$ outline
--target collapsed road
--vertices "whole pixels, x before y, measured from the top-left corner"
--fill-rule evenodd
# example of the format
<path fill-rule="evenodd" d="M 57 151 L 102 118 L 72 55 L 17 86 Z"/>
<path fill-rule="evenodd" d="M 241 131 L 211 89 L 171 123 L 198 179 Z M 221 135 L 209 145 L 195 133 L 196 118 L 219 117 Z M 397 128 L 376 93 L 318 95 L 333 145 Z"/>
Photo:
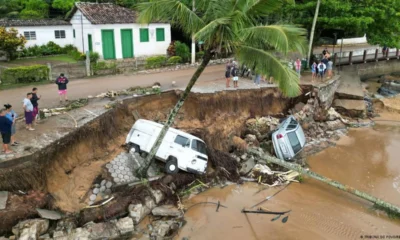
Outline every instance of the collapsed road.
<path fill-rule="evenodd" d="M 1 189 L 9 191 L 8 202 L 5 210 L 0 210 L 2 233 L 8 237 L 35 236 L 43 235 L 42 239 L 73 239 L 77 237 L 95 239 L 149 236 L 156 238 L 177 236 L 195 238 L 196 234 L 187 232 L 187 226 L 178 232 L 183 225 L 182 215 L 191 205 L 191 199 L 202 198 L 203 194 L 215 194 L 214 189 L 222 188 L 232 191 L 235 185 L 229 186 L 232 182 L 241 183 L 245 179 L 255 179 L 259 184 L 281 186 L 293 181 L 310 181 L 297 175 L 293 176 L 284 169 L 273 165 L 268 168 L 259 166 L 260 172 L 251 171 L 257 165 L 257 159 L 246 153 L 248 148 L 256 148 L 260 153 L 269 154 L 272 146 L 267 133 L 276 126 L 280 118 L 289 113 L 301 120 L 308 142 L 304 150 L 304 155 L 297 158 L 296 162 L 304 165 L 304 157 L 315 153 L 335 144 L 334 141 L 346 134 L 351 119 L 347 120 L 331 109 L 325 113 L 325 118 L 321 121 L 321 113 L 318 109 L 318 101 L 311 96 L 303 95 L 295 99 L 286 99 L 273 89 L 263 89 L 258 91 L 244 90 L 211 94 L 192 94 L 179 114 L 174 127 L 203 139 L 208 146 L 209 168 L 206 175 L 198 177 L 192 174 L 181 172 L 175 175 L 162 176 L 162 164 L 154 166 L 154 176 L 161 176 L 150 180 L 142 180 L 130 185 L 117 183 L 107 164 L 117 166 L 122 176 L 128 175 L 123 168 L 130 165 L 122 154 L 126 150 L 121 147 L 135 119 L 132 113 L 136 112 L 143 118 L 161 122 L 165 120 L 169 110 L 181 93 L 174 91 L 124 100 L 104 114 L 68 135 L 63 140 L 53 145 L 36 156 L 29 162 L 13 167 L 13 172 L 18 171 L 23 174 L 21 178 L 16 178 L 10 170 L 1 172 Z M 212 199 L 198 202 L 219 202 L 228 208 L 216 213 L 214 207 L 209 209 L 216 214 L 227 214 L 235 219 L 239 213 L 229 199 L 215 195 Z M 54 220 L 46 218 L 19 222 L 27 218 L 38 218 L 36 208 L 55 210 L 63 215 L 63 220 Z M 276 205 L 271 209 L 268 205 L 266 211 L 281 212 L 292 208 L 290 219 L 285 225 L 296 220 L 296 213 L 304 214 L 298 207 L 278 206 L 283 202 L 267 201 Z M 204 209 L 203 204 L 184 214 L 190 225 L 193 217 L 200 209 Z M 259 203 L 260 197 L 255 201 L 250 197 L 242 200 L 241 208 Z M 242 188 L 249 190 L 257 188 L 255 183 L 247 183 L 242 186 L 237 186 L 239 194 Z M 384 221 L 386 234 L 399 224 Z M 247 233 L 248 225 L 235 228 Z M 26 212 L 17 212 L 23 201 Z M 347 198 L 343 196 L 335 199 L 345 204 Z M 133 155 L 139 163 L 143 160 L 143 156 Z M 290 191 L 292 186 L 288 190 L 275 196 L 273 200 Z M 298 184 L 303 187 L 310 188 L 309 184 Z M 309 208 L 306 214 L 315 214 Z M 289 203 L 297 198 L 285 199 Z M 311 92 L 309 88 L 305 87 L 304 92 Z M 321 236 L 310 232 L 309 236 Z M 266 190 L 259 193 L 266 194 L 270 190 Z M 307 199 L 306 195 L 301 194 L 302 198 Z M 271 222 L 270 217 L 264 224 Z M 281 237 L 285 235 L 278 231 Z"/>

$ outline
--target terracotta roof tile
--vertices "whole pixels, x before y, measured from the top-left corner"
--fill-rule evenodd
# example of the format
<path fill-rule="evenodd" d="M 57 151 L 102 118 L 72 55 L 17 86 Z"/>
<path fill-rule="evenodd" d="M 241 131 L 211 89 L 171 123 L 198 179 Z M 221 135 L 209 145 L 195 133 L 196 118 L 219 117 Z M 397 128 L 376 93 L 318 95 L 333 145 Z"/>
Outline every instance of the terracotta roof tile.
<path fill-rule="evenodd" d="M 71 16 L 76 12 L 76 8 L 80 10 L 87 19 L 93 24 L 116 24 L 131 23 L 135 23 L 137 15 L 133 10 L 126 8 L 110 3 L 95 3 L 77 2 L 75 7 Z"/>
<path fill-rule="evenodd" d="M 68 25 L 72 25 L 68 22 L 63 20 L 55 19 L 0 19 L 0 26 L 5 27 L 9 27 L 28 26 L 53 26 Z"/>

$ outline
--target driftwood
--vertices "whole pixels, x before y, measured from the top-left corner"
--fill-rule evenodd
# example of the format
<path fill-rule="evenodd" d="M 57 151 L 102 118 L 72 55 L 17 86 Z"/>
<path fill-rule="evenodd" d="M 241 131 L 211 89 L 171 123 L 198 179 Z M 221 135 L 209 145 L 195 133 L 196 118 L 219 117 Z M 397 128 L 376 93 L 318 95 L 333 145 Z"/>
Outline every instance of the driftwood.
<path fill-rule="evenodd" d="M 285 161 L 271 156 L 265 155 L 260 156 L 258 152 L 250 148 L 249 152 L 257 156 L 261 159 L 267 162 L 273 163 L 291 170 L 296 171 L 300 173 L 325 183 L 339 189 L 349 193 L 373 203 L 378 207 L 385 210 L 389 213 L 393 213 L 400 216 L 400 207 L 397 206 L 384 201 L 380 199 L 351 187 L 340 183 L 336 181 L 323 176 L 311 171 L 304 169 L 300 165 L 291 163 Z"/>

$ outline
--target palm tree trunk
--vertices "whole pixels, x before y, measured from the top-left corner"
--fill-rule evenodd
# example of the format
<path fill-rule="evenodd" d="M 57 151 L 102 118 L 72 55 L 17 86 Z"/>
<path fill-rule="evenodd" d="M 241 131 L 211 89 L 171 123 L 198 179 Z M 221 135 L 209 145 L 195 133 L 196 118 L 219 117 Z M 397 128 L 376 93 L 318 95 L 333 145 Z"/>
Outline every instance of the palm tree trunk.
<path fill-rule="evenodd" d="M 346 185 L 344 185 L 334 180 L 330 179 L 311 171 L 304 169 L 300 165 L 287 162 L 283 160 L 273 157 L 267 155 L 259 156 L 259 153 L 253 150 L 249 150 L 249 152 L 255 154 L 265 161 L 273 163 L 291 170 L 296 171 L 300 173 L 325 183 L 339 189 L 349 193 L 373 203 L 389 212 L 400 214 L 400 207 L 386 202 L 380 199 Z"/>
<path fill-rule="evenodd" d="M 307 70 L 308 68 L 312 51 L 313 42 L 315 30 L 316 25 L 319 12 L 319 9 L 321 0 L 318 0 L 313 21 L 312 27 L 310 35 L 309 45 L 307 61 L 306 66 Z"/>
<path fill-rule="evenodd" d="M 190 93 L 192 88 L 204 70 L 208 64 L 211 58 L 211 50 L 206 50 L 202 62 L 193 75 L 185 90 L 183 94 L 169 115 L 168 119 L 160 133 L 155 143 L 151 149 L 146 159 L 147 164 L 139 172 L 142 178 L 147 176 L 147 172 L 150 166 L 153 162 L 155 158 L 154 157 L 158 150 L 169 128 L 172 124 L 177 114 L 183 105 L 185 101 Z"/>

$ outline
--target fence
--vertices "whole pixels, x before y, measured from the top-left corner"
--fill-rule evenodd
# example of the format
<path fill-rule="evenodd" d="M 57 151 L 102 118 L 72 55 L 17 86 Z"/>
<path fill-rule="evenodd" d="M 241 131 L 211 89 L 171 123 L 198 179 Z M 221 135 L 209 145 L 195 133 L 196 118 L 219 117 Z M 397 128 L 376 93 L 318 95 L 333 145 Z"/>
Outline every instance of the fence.
<path fill-rule="evenodd" d="M 86 71 L 86 66 L 84 61 L 80 62 L 74 63 L 71 63 L 51 64 L 47 64 L 50 70 L 49 76 L 52 81 L 56 79 L 60 74 L 60 73 L 64 73 L 68 78 L 73 79 L 79 78 L 83 78 L 87 76 Z"/>

